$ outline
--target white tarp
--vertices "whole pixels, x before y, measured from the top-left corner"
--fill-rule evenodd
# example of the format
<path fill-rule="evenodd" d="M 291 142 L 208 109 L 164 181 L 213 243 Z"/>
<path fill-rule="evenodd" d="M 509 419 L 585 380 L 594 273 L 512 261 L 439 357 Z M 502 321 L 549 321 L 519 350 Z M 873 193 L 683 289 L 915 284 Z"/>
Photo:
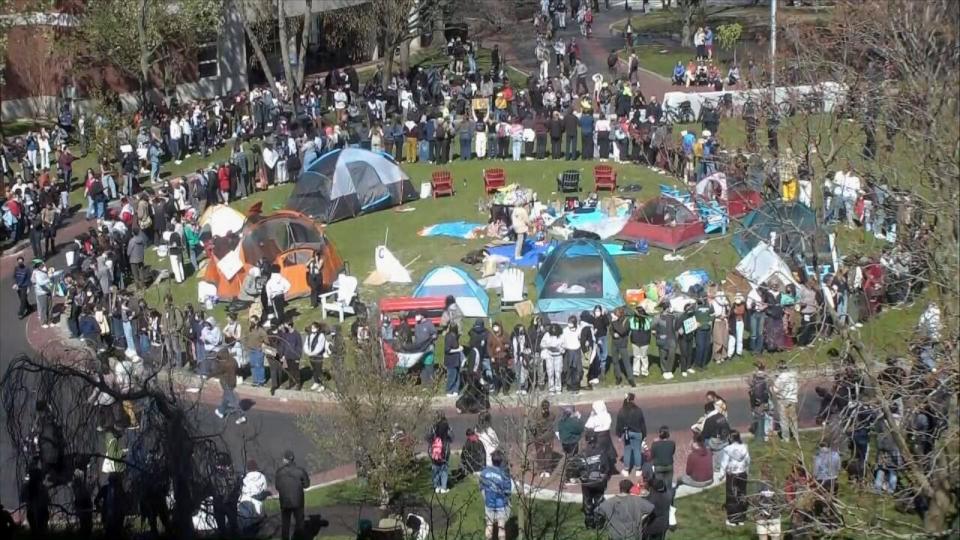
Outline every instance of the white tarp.
<path fill-rule="evenodd" d="M 665 92 L 662 103 L 664 107 L 678 107 L 683 101 L 689 101 L 694 115 L 699 117 L 700 109 L 703 103 L 707 101 L 718 103 L 724 94 L 731 95 L 734 105 L 739 108 L 744 104 L 749 96 L 757 105 L 769 99 L 770 89 L 755 89 L 753 90 L 741 90 L 714 92 Z M 776 87 L 774 99 L 778 105 L 813 92 L 819 92 L 822 97 L 824 112 L 830 112 L 843 101 L 845 94 L 844 88 L 839 84 L 832 82 L 825 82 L 815 86 Z"/>
<path fill-rule="evenodd" d="M 777 277 L 784 284 L 797 284 L 789 267 L 767 242 L 760 241 L 737 265 L 735 270 L 754 285 L 762 285 L 773 277 Z"/>
<path fill-rule="evenodd" d="M 243 267 L 243 263 L 240 257 L 239 244 L 238 247 L 221 258 L 217 262 L 217 267 L 226 280 L 232 280 Z"/>

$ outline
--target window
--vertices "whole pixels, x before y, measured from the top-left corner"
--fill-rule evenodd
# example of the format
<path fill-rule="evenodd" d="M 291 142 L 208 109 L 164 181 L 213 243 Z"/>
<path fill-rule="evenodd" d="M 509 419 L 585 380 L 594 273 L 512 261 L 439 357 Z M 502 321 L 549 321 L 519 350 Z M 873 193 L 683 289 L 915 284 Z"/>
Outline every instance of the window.
<path fill-rule="evenodd" d="M 198 48 L 197 56 L 198 74 L 199 78 L 207 78 L 219 76 L 218 49 L 218 44 L 216 40 L 210 42 L 202 43 Z"/>

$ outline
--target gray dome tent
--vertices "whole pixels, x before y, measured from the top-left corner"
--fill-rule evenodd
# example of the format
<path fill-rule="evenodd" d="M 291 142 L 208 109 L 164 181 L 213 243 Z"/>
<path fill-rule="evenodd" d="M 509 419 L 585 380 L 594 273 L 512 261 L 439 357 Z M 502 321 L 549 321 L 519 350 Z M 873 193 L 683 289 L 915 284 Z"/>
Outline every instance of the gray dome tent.
<path fill-rule="evenodd" d="M 411 182 L 409 177 L 389 155 L 356 148 L 348 148 L 329 152 L 307 164 L 299 176 L 287 204 L 288 209 L 298 211 L 323 222 L 332 222 L 393 206 L 417 199 L 418 195 Z"/>

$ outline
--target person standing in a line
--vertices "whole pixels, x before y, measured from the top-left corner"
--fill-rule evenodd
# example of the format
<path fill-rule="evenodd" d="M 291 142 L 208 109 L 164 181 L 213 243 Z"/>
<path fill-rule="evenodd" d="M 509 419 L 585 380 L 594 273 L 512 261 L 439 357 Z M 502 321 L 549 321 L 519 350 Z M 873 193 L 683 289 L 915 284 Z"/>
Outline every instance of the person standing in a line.
<path fill-rule="evenodd" d="M 787 441 L 798 437 L 798 428 L 797 409 L 799 385 L 796 372 L 790 369 L 785 361 L 781 361 L 778 367 L 779 372 L 773 383 L 773 394 L 776 400 L 782 438 Z"/>
<path fill-rule="evenodd" d="M 322 332 L 318 322 L 314 322 L 306 330 L 306 335 L 303 341 L 303 352 L 307 357 L 310 363 L 312 373 L 313 383 L 310 390 L 317 391 L 324 391 L 323 378 L 323 361 L 327 348 L 327 344 L 326 335 Z"/>
<path fill-rule="evenodd" d="M 507 471 L 503 468 L 504 457 L 502 452 L 498 450 L 491 455 L 491 463 L 480 472 L 480 487 L 484 497 L 485 517 L 485 538 L 489 540 L 506 538 L 506 524 L 510 516 L 510 497 L 512 489 L 512 481 Z"/>
<path fill-rule="evenodd" d="M 35 266 L 30 278 L 32 286 L 34 290 L 38 316 L 42 328 L 50 328 L 50 320 L 51 308 L 50 304 L 52 292 L 51 280 L 46 267 L 42 261 L 36 261 Z"/>
<path fill-rule="evenodd" d="M 278 493 L 281 512 L 281 540 L 287 540 L 300 538 L 304 527 L 304 491 L 309 485 L 309 478 L 305 470 L 296 464 L 294 453 L 290 450 L 286 450 L 283 455 L 283 464 L 276 472 L 275 483 Z M 290 527 L 291 517 L 294 521 L 293 537 L 291 534 Z"/>

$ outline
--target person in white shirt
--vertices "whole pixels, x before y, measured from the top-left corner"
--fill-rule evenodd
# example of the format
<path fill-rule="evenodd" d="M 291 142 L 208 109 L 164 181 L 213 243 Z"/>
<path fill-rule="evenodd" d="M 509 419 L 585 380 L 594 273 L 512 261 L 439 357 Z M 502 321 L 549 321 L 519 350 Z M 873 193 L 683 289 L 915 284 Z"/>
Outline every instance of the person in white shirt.
<path fill-rule="evenodd" d="M 781 361 L 778 367 L 779 372 L 774 380 L 772 389 L 777 405 L 782 437 L 784 440 L 788 441 L 799 436 L 797 431 L 798 427 L 797 408 L 799 388 L 797 373 L 789 368 L 785 361 Z"/>
<path fill-rule="evenodd" d="M 291 286 L 288 280 L 278 271 L 275 269 L 271 273 L 265 285 L 265 292 L 270 306 L 274 310 L 274 315 L 278 321 L 284 321 L 285 299 L 286 292 L 289 292 Z"/>
<path fill-rule="evenodd" d="M 176 164 L 182 163 L 180 156 L 181 156 L 180 149 L 180 143 L 182 136 L 182 128 L 178 117 L 174 116 L 169 125 L 169 149 L 172 159 L 174 159 Z"/>
<path fill-rule="evenodd" d="M 511 214 L 512 227 L 516 235 L 515 250 L 514 259 L 521 259 L 523 252 L 523 245 L 529 230 L 530 221 L 530 217 L 525 204 L 514 207 Z"/>
<path fill-rule="evenodd" d="M 553 323 L 542 338 L 540 345 L 541 355 L 544 359 L 546 366 L 548 389 L 551 395 L 556 395 L 560 393 L 562 389 L 562 364 L 564 351 L 561 326 Z"/>
<path fill-rule="evenodd" d="M 726 480 L 726 498 L 727 526 L 736 526 L 741 525 L 746 521 L 747 501 L 746 495 L 747 485 L 747 477 L 750 467 L 751 460 L 748 448 L 742 441 L 739 431 L 731 430 L 730 435 L 730 443 L 723 449 L 719 467 Z"/>
<path fill-rule="evenodd" d="M 489 412 L 481 412 L 478 418 L 478 424 L 476 430 L 477 435 L 484 448 L 486 460 L 486 466 L 492 466 L 492 454 L 499 449 L 500 443 L 498 436 L 492 426 L 492 419 Z"/>
<path fill-rule="evenodd" d="M 313 379 L 311 390 L 321 392 L 324 390 L 323 379 L 323 360 L 327 350 L 327 341 L 326 336 L 321 330 L 319 323 L 315 322 L 306 330 L 306 335 L 303 341 L 303 353 L 309 360 L 311 367 Z"/>
<path fill-rule="evenodd" d="M 223 330 L 224 338 L 232 337 L 234 341 L 231 352 L 239 369 L 247 364 L 244 356 L 244 351 L 242 343 L 242 327 L 238 320 L 237 315 L 234 311 L 228 314 L 228 321 Z M 238 376 L 238 383 L 243 380 Z"/>
<path fill-rule="evenodd" d="M 572 391 L 576 394 L 579 393 L 579 388 L 583 370 L 580 337 L 580 331 L 576 316 L 571 316 L 568 320 L 568 324 L 564 329 L 561 336 L 562 345 L 564 350 L 564 364 L 567 368 L 568 372 L 568 389 Z"/>

